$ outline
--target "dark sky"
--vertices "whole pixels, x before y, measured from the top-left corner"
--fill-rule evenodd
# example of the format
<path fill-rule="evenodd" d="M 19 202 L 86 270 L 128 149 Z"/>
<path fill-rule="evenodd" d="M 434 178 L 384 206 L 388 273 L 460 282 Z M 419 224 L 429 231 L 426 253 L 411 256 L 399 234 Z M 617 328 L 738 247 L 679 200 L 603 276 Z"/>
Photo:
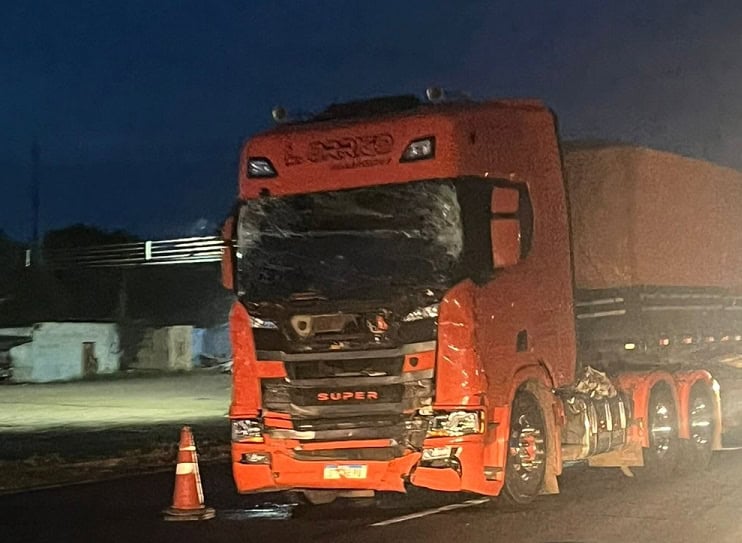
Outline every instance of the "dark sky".
<path fill-rule="evenodd" d="M 373 95 L 423 91 L 430 83 L 470 92 L 477 97 L 527 96 L 544 98 L 558 112 L 564 137 L 629 140 L 742 168 L 742 1 L 559 2 L 547 0 L 529 2 L 419 1 L 155 1 L 99 2 L 31 0 L 0 8 L 0 229 L 21 240 L 30 237 L 29 160 L 31 143 L 36 136 L 43 150 L 41 228 L 57 228 L 77 221 L 157 237 L 191 234 L 219 221 L 229 207 L 236 190 L 236 156 L 240 141 L 269 124 L 271 106 L 281 104 L 295 110 L 314 111 L 333 101 Z"/>

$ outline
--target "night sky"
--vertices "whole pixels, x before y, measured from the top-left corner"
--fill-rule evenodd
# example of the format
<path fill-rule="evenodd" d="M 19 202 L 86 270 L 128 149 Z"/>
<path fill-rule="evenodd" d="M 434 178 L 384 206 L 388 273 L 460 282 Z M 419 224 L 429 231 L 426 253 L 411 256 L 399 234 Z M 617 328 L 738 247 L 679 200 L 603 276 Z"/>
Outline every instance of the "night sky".
<path fill-rule="evenodd" d="M 742 169 L 742 1 L 507 2 L 427 1 L 174 1 L 83 2 L 69 1 L 4 2 L 0 10 L 0 228 L 15 239 L 28 239 L 31 231 L 29 187 L 31 142 L 37 137 L 42 151 L 41 225 L 44 230 L 82 222 L 156 238 L 202 233 L 209 234 L 229 208 L 236 190 L 236 157 L 240 143 L 252 133 L 270 126 L 270 108 L 279 103 L 293 110 L 314 111 L 333 101 L 380 94 L 421 93 L 431 84 L 467 91 L 476 97 L 526 96 L 544 98 L 559 113 L 562 132 L 567 138 L 593 138 L 632 141 L 711 160 Z"/>

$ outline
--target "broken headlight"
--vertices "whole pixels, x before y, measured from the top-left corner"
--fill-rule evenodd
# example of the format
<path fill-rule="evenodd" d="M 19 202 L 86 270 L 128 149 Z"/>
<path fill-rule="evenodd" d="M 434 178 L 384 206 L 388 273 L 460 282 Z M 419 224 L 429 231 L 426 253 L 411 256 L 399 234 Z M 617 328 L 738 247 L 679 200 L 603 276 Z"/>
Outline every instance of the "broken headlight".
<path fill-rule="evenodd" d="M 266 453 L 250 452 L 252 453 L 245 453 L 241 455 L 240 463 L 245 464 L 270 464 L 271 458 L 270 454 Z"/>
<path fill-rule="evenodd" d="M 250 322 L 251 328 L 256 329 L 278 329 L 278 326 L 276 322 L 270 320 L 262 319 L 258 317 L 250 316 Z"/>
<path fill-rule="evenodd" d="M 263 429 L 262 425 L 258 420 L 252 419 L 238 419 L 232 420 L 231 435 L 232 441 L 237 442 L 243 442 L 260 443 L 264 441 L 262 434 Z"/>
<path fill-rule="evenodd" d="M 439 304 L 437 303 L 425 307 L 416 309 L 407 314 L 402 320 L 405 322 L 409 322 L 432 318 L 437 318 L 439 311 Z"/>
<path fill-rule="evenodd" d="M 423 462 L 439 460 L 443 459 L 447 459 L 454 455 L 455 451 L 451 446 L 447 446 L 444 447 L 427 448 L 423 450 L 421 459 Z"/>
<path fill-rule="evenodd" d="M 438 412 L 429 419 L 429 423 L 427 437 L 451 437 L 482 433 L 484 430 L 484 417 L 480 411 L 454 411 L 450 412 Z"/>

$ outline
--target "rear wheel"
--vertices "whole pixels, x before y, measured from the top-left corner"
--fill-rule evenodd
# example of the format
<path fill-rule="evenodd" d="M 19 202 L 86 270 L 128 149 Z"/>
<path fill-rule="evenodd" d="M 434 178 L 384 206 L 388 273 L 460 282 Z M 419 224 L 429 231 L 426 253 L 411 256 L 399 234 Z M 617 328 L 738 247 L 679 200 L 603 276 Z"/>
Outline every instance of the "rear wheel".
<path fill-rule="evenodd" d="M 715 432 L 713 396 L 709 387 L 706 383 L 698 382 L 691 389 L 689 397 L 688 408 L 689 439 L 683 441 L 683 451 L 681 466 L 684 471 L 703 470 L 709 466 L 712 456 L 713 437 Z"/>
<path fill-rule="evenodd" d="M 546 441 L 547 435 L 545 421 L 541 408 L 537 399 L 532 393 L 522 390 L 517 393 L 512 405 L 509 446 L 505 472 L 505 478 L 502 496 L 509 502 L 515 504 L 526 504 L 530 502 L 539 494 L 544 480 L 546 465 Z"/>
<path fill-rule="evenodd" d="M 652 391 L 650 397 L 646 427 L 649 434 L 649 447 L 643 449 L 644 467 L 635 469 L 635 473 L 639 476 L 652 479 L 669 477 L 677 466 L 680 455 L 680 441 L 678 437 L 678 421 L 676 405 L 670 389 L 665 385 L 658 385 Z"/>

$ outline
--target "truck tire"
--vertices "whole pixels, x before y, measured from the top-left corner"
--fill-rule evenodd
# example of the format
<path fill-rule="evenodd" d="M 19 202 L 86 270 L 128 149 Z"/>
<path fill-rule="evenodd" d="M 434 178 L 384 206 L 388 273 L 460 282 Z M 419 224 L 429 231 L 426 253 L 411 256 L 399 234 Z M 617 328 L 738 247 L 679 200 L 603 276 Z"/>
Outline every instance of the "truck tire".
<path fill-rule="evenodd" d="M 302 490 L 304 497 L 307 502 L 312 505 L 323 505 L 333 503 L 338 497 L 339 492 L 331 490 Z"/>
<path fill-rule="evenodd" d="M 546 446 L 547 440 L 547 432 L 544 416 L 540 405 L 536 397 L 531 393 L 521 389 L 516 395 L 512 405 L 510 425 L 510 437 L 505 472 L 505 479 L 501 495 L 509 504 L 520 505 L 528 504 L 540 493 L 545 475 L 547 454 Z"/>
<path fill-rule="evenodd" d="M 649 447 L 643 449 L 644 467 L 633 469 L 634 473 L 641 478 L 654 479 L 668 478 L 673 475 L 673 471 L 677 468 L 681 453 L 681 444 L 678 435 L 678 423 L 677 410 L 673 396 L 668 386 L 663 383 L 655 386 L 650 395 L 646 428 L 649 435 Z"/>
<path fill-rule="evenodd" d="M 713 395 L 708 385 L 703 382 L 696 382 L 690 390 L 687 415 L 688 419 L 690 439 L 682 441 L 683 449 L 680 464 L 680 468 L 685 472 L 689 472 L 707 469 L 710 464 L 713 452 L 713 440 L 715 429 Z"/>

